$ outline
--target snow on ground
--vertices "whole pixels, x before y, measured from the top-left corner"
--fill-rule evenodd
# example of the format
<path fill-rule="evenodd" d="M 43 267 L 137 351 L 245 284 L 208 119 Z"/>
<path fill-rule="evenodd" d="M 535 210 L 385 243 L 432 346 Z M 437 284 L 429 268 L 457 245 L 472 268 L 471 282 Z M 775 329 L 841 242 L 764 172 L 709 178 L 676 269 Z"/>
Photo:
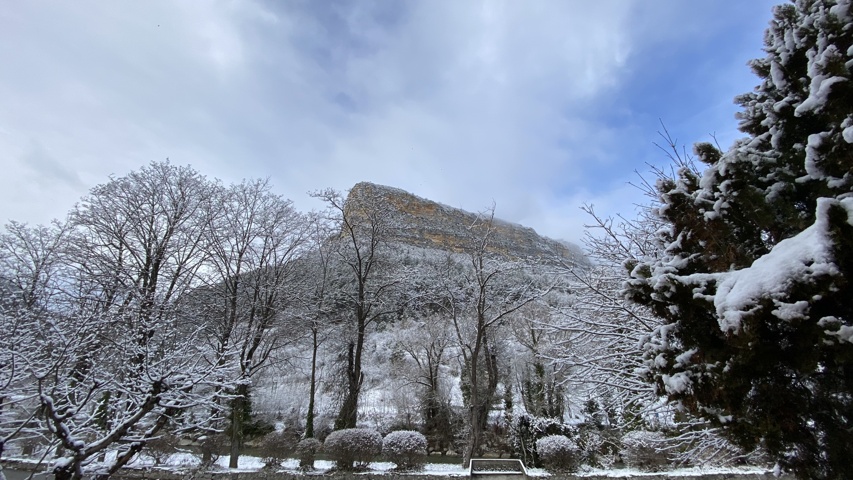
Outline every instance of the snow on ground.
<path fill-rule="evenodd" d="M 264 468 L 263 460 L 259 457 L 243 455 L 239 457 L 238 468 L 234 469 L 228 468 L 229 458 L 226 454 L 216 460 L 216 466 L 223 471 L 240 472 L 258 471 Z M 200 460 L 194 453 L 174 453 L 162 464 L 156 467 L 166 469 L 192 468 L 199 466 Z M 427 463 L 419 473 L 430 475 L 449 476 L 467 475 L 468 471 L 459 464 L 449 464 Z M 368 465 L 370 473 L 384 473 L 392 471 L 397 466 L 392 462 L 373 462 Z M 132 468 L 155 467 L 154 459 L 144 455 L 140 455 L 127 466 Z M 299 460 L 290 458 L 282 462 L 279 471 L 291 473 L 300 473 Z M 327 460 L 315 460 L 313 473 L 321 473 L 331 470 L 335 463 Z M 110 461 L 110 453 L 105 460 Z M 89 468 L 97 466 L 93 464 Z"/>
<path fill-rule="evenodd" d="M 605 470 L 607 469 L 586 469 L 580 472 L 573 474 L 579 477 L 595 477 L 628 478 L 656 477 L 665 476 L 672 478 L 689 477 L 707 475 L 741 475 L 764 474 L 768 473 L 768 469 L 756 467 L 686 467 L 672 470 L 665 472 L 650 472 L 627 468 Z M 550 474 L 544 473 L 545 477 Z"/>
<path fill-rule="evenodd" d="M 707 475 L 743 475 L 768 473 L 767 469 L 756 467 L 691 467 L 671 470 L 667 472 L 647 472 L 628 468 L 607 470 L 603 469 L 585 468 L 574 474 L 580 477 L 639 478 L 664 475 L 671 478 Z M 139 456 L 127 466 L 133 468 L 158 468 L 166 470 L 183 470 L 197 467 L 201 461 L 196 455 L 186 452 L 182 452 L 171 455 L 163 464 L 156 466 L 153 458 L 143 455 Z M 250 472 L 262 470 L 264 466 L 262 458 L 244 455 L 240 457 L 237 469 L 228 469 L 229 457 L 225 454 L 215 462 L 220 472 Z M 459 464 L 437 463 L 426 463 L 422 470 L 414 473 L 424 475 L 444 476 L 448 477 L 467 476 L 469 471 Z M 390 473 L 397 466 L 392 462 L 371 462 L 368 473 L 379 474 Z M 298 459 L 287 459 L 281 463 L 278 472 L 297 474 L 301 472 Z M 315 460 L 313 474 L 321 474 L 333 469 L 334 462 L 326 460 Z M 551 476 L 546 470 L 539 468 L 527 468 L 528 477 L 546 477 Z M 115 452 L 109 452 L 104 460 L 109 461 L 115 456 Z M 97 468 L 98 464 L 90 464 L 87 469 Z M 14 460 L 27 462 L 26 458 Z"/>
<path fill-rule="evenodd" d="M 704 475 L 758 474 L 767 473 L 767 469 L 756 467 L 691 467 L 675 469 L 667 472 L 647 472 L 629 468 L 617 469 L 602 469 L 586 468 L 574 475 L 581 477 L 599 476 L 615 478 L 644 477 L 666 475 L 673 478 Z M 426 463 L 418 474 L 441 476 L 468 476 L 468 470 L 459 464 L 436 463 Z M 239 458 L 239 467 L 235 469 L 228 469 L 229 460 L 227 456 L 220 457 L 216 463 L 222 471 L 243 472 L 257 471 L 264 468 L 262 458 L 244 455 Z M 171 456 L 166 463 L 158 468 L 190 468 L 199 465 L 198 457 L 189 453 L 178 453 Z M 397 466 L 392 462 L 373 462 L 369 464 L 369 474 L 381 474 L 390 472 Z M 298 459 L 286 459 L 277 471 L 291 473 L 301 473 Z M 313 473 L 321 474 L 332 469 L 335 463 L 327 460 L 315 460 Z M 149 457 L 141 456 L 130 465 L 134 467 L 153 467 L 155 462 Z M 546 470 L 539 468 L 527 468 L 528 477 L 546 477 L 551 476 Z"/>

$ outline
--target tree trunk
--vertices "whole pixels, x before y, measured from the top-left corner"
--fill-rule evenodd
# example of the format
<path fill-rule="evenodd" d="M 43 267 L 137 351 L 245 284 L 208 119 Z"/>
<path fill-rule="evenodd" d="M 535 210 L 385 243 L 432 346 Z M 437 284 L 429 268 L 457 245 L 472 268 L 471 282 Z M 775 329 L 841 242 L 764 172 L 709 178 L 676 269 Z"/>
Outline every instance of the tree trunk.
<path fill-rule="evenodd" d="M 357 421 L 357 415 L 358 401 L 357 394 L 352 390 L 350 390 L 345 398 L 335 423 L 335 430 L 351 428 L 355 428 Z"/>
<path fill-rule="evenodd" d="M 470 368 L 471 388 L 469 415 L 470 435 L 468 444 L 463 457 L 464 466 L 469 467 L 471 458 L 481 454 L 482 446 L 482 436 L 487 424 L 489 414 L 498 382 L 497 358 L 491 354 L 488 344 L 488 337 L 483 333 L 482 340 L 477 342 L 471 356 Z M 483 390 L 479 384 L 479 363 L 480 351 L 484 356 L 486 375 L 486 384 Z"/>
<path fill-rule="evenodd" d="M 230 449 L 229 468 L 238 468 L 239 456 L 243 441 L 244 418 L 244 411 L 246 403 L 246 399 L 248 394 L 248 385 L 241 384 L 237 387 L 236 396 L 232 401 L 231 418 L 231 430 Z"/>
<path fill-rule="evenodd" d="M 482 433 L 478 420 L 480 416 L 479 413 L 480 408 L 476 405 L 472 404 L 469 408 L 469 423 L 470 427 L 469 440 L 463 456 L 463 466 L 467 469 L 470 465 L 471 459 L 475 457 L 480 447 L 480 441 Z"/>
<path fill-rule="evenodd" d="M 212 460 L 213 454 L 212 450 L 207 448 L 202 447 L 202 465 L 206 466 L 212 464 Z"/>
<path fill-rule="evenodd" d="M 313 342 L 312 348 L 311 371 L 310 377 L 309 396 L 308 410 L 306 419 L 305 438 L 314 438 L 314 412 L 315 404 L 316 382 L 316 366 L 318 349 L 317 332 L 315 328 L 312 332 Z"/>
<path fill-rule="evenodd" d="M 347 374 L 348 390 L 335 424 L 335 429 L 355 428 L 357 424 L 358 410 L 358 403 L 363 377 L 361 365 L 361 360 L 367 323 L 367 315 L 364 308 L 364 285 L 362 281 L 359 285 L 359 302 L 356 308 L 357 334 L 355 343 L 350 342 L 348 346 L 348 361 Z"/>
<path fill-rule="evenodd" d="M 476 340 L 469 364 L 470 372 L 469 378 L 471 383 L 470 395 L 469 418 L 468 417 L 470 431 L 469 438 L 463 457 L 463 465 L 467 468 L 479 447 L 481 432 L 478 423 L 480 403 L 480 397 L 478 377 L 479 351 L 481 343 L 480 332 Z"/>
<path fill-rule="evenodd" d="M 361 351 L 351 342 L 348 348 L 347 389 L 347 394 L 343 402 L 335 423 L 335 430 L 350 428 L 355 428 L 357 423 L 358 404 L 358 400 L 360 388 L 363 378 L 358 357 Z"/>

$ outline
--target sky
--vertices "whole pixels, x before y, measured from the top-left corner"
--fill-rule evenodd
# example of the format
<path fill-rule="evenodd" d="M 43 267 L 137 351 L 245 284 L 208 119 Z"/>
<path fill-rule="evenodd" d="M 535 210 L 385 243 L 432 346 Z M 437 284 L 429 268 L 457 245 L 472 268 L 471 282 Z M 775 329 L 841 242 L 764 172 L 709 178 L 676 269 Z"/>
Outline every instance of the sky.
<path fill-rule="evenodd" d="M 651 165 L 667 165 L 666 155 L 655 146 L 662 124 L 688 150 L 695 141 L 717 141 L 724 149 L 742 135 L 737 130 L 735 96 L 750 91 L 758 82 L 746 62 L 762 55 L 763 35 L 776 0 L 419 0 L 335 1 L 286 0 L 78 1 L 40 0 L 6 3 L 0 13 L 0 220 L 39 224 L 62 218 L 91 188 L 158 160 L 187 165 L 226 184 L 268 176 L 276 191 L 304 211 L 323 207 L 308 193 L 329 187 L 345 192 L 360 180 L 391 186 L 455 207 L 477 212 L 494 204 L 497 217 L 528 226 L 549 237 L 579 242 L 589 219 L 579 208 L 587 202 L 602 214 L 631 216 L 645 197 L 633 186 Z"/>

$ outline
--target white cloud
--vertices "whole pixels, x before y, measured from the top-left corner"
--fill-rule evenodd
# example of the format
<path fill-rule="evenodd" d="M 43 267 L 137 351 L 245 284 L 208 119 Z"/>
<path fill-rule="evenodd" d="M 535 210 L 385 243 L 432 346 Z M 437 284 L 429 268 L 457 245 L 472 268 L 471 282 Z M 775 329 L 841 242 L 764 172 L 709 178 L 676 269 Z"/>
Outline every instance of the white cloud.
<path fill-rule="evenodd" d="M 652 154 L 657 112 L 636 112 L 622 100 L 625 95 L 644 95 L 630 90 L 637 74 L 653 72 L 662 55 L 675 55 L 684 44 L 707 41 L 728 27 L 726 9 L 742 16 L 742 2 L 655 2 L 604 0 L 593 2 L 481 1 L 463 2 L 203 2 L 116 4 L 111 2 L 15 4 L 0 14 L 0 46 L 0 64 L 13 66 L 0 77 L 0 150 L 8 175 L 0 179 L 0 218 L 39 222 L 62 215 L 87 188 L 153 160 L 190 163 L 203 173 L 228 181 L 269 176 L 280 191 L 305 208 L 316 206 L 304 192 L 330 186 L 345 190 L 361 179 L 387 184 L 451 205 L 477 211 L 495 201 L 499 215 L 555 236 L 579 239 L 579 204 L 596 198 L 614 204 L 625 201 L 624 180 Z M 63 187 L 47 190 L 29 175 L 34 168 L 55 182 L 64 179 Z M 704 104 L 712 109 L 721 99 L 709 95 Z M 33 144 L 43 153 L 33 157 Z"/>
<path fill-rule="evenodd" d="M 345 91 L 356 111 L 341 113 L 353 121 L 329 132 L 330 183 L 342 189 L 362 178 L 410 189 L 417 193 L 471 209 L 484 207 L 494 198 L 504 210 L 503 203 L 523 204 L 528 191 L 544 181 L 549 189 L 555 168 L 559 171 L 577 161 L 559 142 L 564 141 L 583 146 L 590 136 L 603 136 L 570 110 L 587 108 L 597 95 L 613 86 L 626 56 L 628 14 L 614 3 L 602 2 L 586 13 L 563 3 L 534 9 L 518 3 L 475 2 L 467 3 L 416 3 L 402 25 L 369 25 L 364 28 L 364 48 L 341 51 L 334 36 L 312 39 L 338 63 L 326 67 L 331 74 L 323 79 L 329 91 Z M 350 22 L 372 17 L 359 8 L 352 12 L 336 12 Z M 591 20 L 607 17 L 607 24 Z M 350 31 L 339 35 L 349 39 Z"/>

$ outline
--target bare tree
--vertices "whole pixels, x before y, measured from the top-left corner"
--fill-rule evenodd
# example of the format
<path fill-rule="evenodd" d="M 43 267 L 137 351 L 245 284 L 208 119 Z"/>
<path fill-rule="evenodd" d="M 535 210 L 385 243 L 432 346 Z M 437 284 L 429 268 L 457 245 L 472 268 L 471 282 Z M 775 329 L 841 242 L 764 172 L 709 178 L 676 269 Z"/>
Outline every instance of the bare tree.
<path fill-rule="evenodd" d="M 547 328 L 551 318 L 552 308 L 546 301 L 542 300 L 528 304 L 518 311 L 510 326 L 515 341 L 522 349 L 523 354 L 517 357 L 515 363 L 516 385 L 525 409 L 529 413 L 536 416 L 562 419 L 565 408 L 564 386 L 567 370 L 562 364 L 550 361 L 562 338 L 560 333 Z"/>
<path fill-rule="evenodd" d="M 53 469 L 56 478 L 81 478 L 83 465 L 109 448 L 120 447 L 115 461 L 104 469 L 107 476 L 123 466 L 144 447 L 145 443 L 170 423 L 192 429 L 190 418 L 180 413 L 202 406 L 209 409 L 211 386 L 219 384 L 224 364 L 201 347 L 195 332 L 179 328 L 176 299 L 197 285 L 199 270 L 206 260 L 205 230 L 209 227 L 206 204 L 210 198 L 210 184 L 193 169 L 156 162 L 138 171 L 94 188 L 71 213 L 67 233 L 61 236 L 63 255 L 55 257 L 61 266 L 54 282 L 33 282 L 38 286 L 22 297 L 33 300 L 25 313 L 13 312 L 21 344 L 21 363 L 40 413 L 30 420 L 60 448 Z M 16 260 L 23 269 L 36 253 Z"/>
<path fill-rule="evenodd" d="M 499 382 L 498 358 L 493 343 L 497 329 L 508 322 L 514 314 L 527 305 L 548 294 L 554 287 L 553 283 L 538 281 L 531 273 L 529 264 L 509 261 L 495 253 L 492 247 L 495 233 L 494 206 L 476 217 L 475 222 L 468 227 L 468 241 L 464 252 L 460 255 L 450 255 L 446 264 L 444 310 L 452 321 L 464 367 L 463 375 L 467 376 L 468 400 L 468 440 L 464 453 L 464 464 L 468 465 L 472 457 L 480 452 L 483 432 L 494 401 L 496 389 Z"/>
<path fill-rule="evenodd" d="M 36 324 L 40 315 L 48 311 L 55 297 L 59 292 L 59 279 L 63 273 L 63 242 L 68 232 L 67 225 L 56 221 L 50 226 L 29 227 L 25 224 L 11 222 L 0 236 L 0 329 L 3 333 L 3 339 L 0 343 L 0 459 L 4 454 L 6 446 L 13 440 L 26 445 L 30 445 L 45 438 L 44 434 L 37 428 L 38 402 L 28 366 L 31 346 L 26 341 Z M 0 464 L 0 479 L 4 477 Z M 30 447 L 24 446 L 25 454 Z"/>
<path fill-rule="evenodd" d="M 395 350 L 403 353 L 413 364 L 410 372 L 405 372 L 409 378 L 409 384 L 416 387 L 423 427 L 423 432 L 427 437 L 430 451 L 438 450 L 445 452 L 452 447 L 453 438 L 452 423 L 452 412 L 450 401 L 448 364 L 454 355 L 455 336 L 452 332 L 452 326 L 442 314 L 424 312 L 422 315 L 407 319 L 395 325 Z"/>
<path fill-rule="evenodd" d="M 309 395 L 305 423 L 304 438 L 313 438 L 316 412 L 316 397 L 318 382 L 318 356 L 321 347 L 329 335 L 336 312 L 336 305 L 338 290 L 341 286 L 342 277 L 335 261 L 337 243 L 332 241 L 334 228 L 322 215 L 313 215 L 310 220 L 308 237 L 310 246 L 307 254 L 302 257 L 301 262 L 302 282 L 301 299 L 302 325 L 308 328 L 310 339 L 310 356 Z"/>
<path fill-rule="evenodd" d="M 391 231 L 384 199 L 367 184 L 359 189 L 354 188 L 345 200 L 339 192 L 329 189 L 313 194 L 328 204 L 327 218 L 341 226 L 337 236 L 338 248 L 335 249 L 338 259 L 349 273 L 350 283 L 343 293 L 344 301 L 352 311 L 351 337 L 347 344 L 345 377 L 346 377 L 345 393 L 335 424 L 336 429 L 353 428 L 357 425 L 359 398 L 364 379 L 362 364 L 365 341 L 369 326 L 383 316 L 395 310 L 391 304 L 393 292 L 398 283 L 387 260 L 388 243 Z"/>
<path fill-rule="evenodd" d="M 654 232 L 655 224 L 642 216 L 633 222 L 622 218 L 617 221 L 597 215 L 591 205 L 583 207 L 592 220 L 585 238 L 587 254 L 592 261 L 591 265 L 583 266 L 564 264 L 565 272 L 571 282 L 571 298 L 555 305 L 551 315 L 542 322 L 542 326 L 551 338 L 559 338 L 558 347 L 551 353 L 551 361 L 572 373 L 564 378 L 564 383 L 579 395 L 612 402 L 608 407 L 624 412 L 627 408 L 635 412 L 656 403 L 657 397 L 642 375 L 642 353 L 640 349 L 640 340 L 658 326 L 660 321 L 650 311 L 627 300 L 621 293 L 627 272 L 625 267 L 638 259 L 655 255 Z"/>
<path fill-rule="evenodd" d="M 629 301 L 624 294 L 625 282 L 631 270 L 641 262 L 657 258 L 662 254 L 657 236 L 662 224 L 649 207 L 641 208 L 635 218 L 609 218 L 598 215 L 590 204 L 582 207 L 591 220 L 585 238 L 586 253 L 593 260 L 590 266 L 563 265 L 571 281 L 572 298 L 554 309 L 549 320 L 541 325 L 552 337 L 561 339 L 550 357 L 553 364 L 569 371 L 564 381 L 575 392 L 603 403 L 604 409 L 619 418 L 608 418 L 612 425 L 621 428 L 668 428 L 679 431 L 663 444 L 656 445 L 678 463 L 729 463 L 742 460 L 752 454 L 740 450 L 707 423 L 682 412 L 676 418 L 672 406 L 662 402 L 645 376 L 648 368 L 644 361 L 643 343 L 664 322 L 648 308 Z M 667 134 L 663 136 L 671 153 L 671 158 L 682 168 L 693 169 L 691 157 L 681 154 Z M 639 187 L 644 193 L 654 196 L 654 187 L 643 180 Z M 656 169 L 653 174 L 659 178 L 666 178 L 671 174 Z"/>
<path fill-rule="evenodd" d="M 49 226 L 40 226 L 33 227 L 13 221 L 6 225 L 6 232 L 0 236 L 0 288 L 3 288 L 2 306 L 6 309 L 21 308 L 31 310 L 50 303 L 52 295 L 57 293 L 57 278 L 61 273 L 63 245 L 67 238 L 68 228 L 66 224 L 56 221 Z"/>
<path fill-rule="evenodd" d="M 236 388 L 230 394 L 230 467 L 236 469 L 243 440 L 245 423 L 248 419 L 250 383 L 253 376 L 267 364 L 274 351 L 293 339 L 292 332 L 286 330 L 284 309 L 293 298 L 290 284 L 293 277 L 293 262 L 306 241 L 307 220 L 292 207 L 292 202 L 272 193 L 268 180 L 252 180 L 217 190 L 208 241 L 210 253 L 211 284 L 200 294 L 210 302 L 203 310 L 204 328 L 210 336 L 216 351 L 222 354 L 234 348 L 237 354 Z"/>

